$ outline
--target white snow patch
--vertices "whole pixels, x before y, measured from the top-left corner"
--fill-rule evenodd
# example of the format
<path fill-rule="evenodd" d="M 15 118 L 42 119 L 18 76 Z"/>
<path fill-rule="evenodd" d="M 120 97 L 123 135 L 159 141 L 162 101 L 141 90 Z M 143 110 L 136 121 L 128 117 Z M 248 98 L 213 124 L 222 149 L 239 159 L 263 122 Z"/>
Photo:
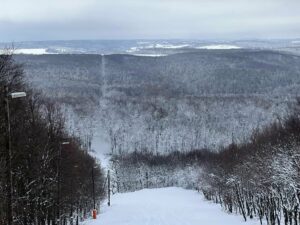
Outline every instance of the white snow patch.
<path fill-rule="evenodd" d="M 153 57 L 159 57 L 168 56 L 165 54 L 144 54 L 140 53 L 142 54 L 130 54 L 136 56 Z"/>
<path fill-rule="evenodd" d="M 189 45 L 187 44 L 178 45 L 166 44 L 153 44 L 155 45 L 150 45 L 145 48 L 158 48 L 173 49 L 177 49 L 189 47 Z"/>
<path fill-rule="evenodd" d="M 136 52 L 140 50 L 140 48 L 138 47 L 132 47 L 128 50 L 126 50 L 126 52 L 131 53 L 132 52 Z"/>
<path fill-rule="evenodd" d="M 203 196 L 195 191 L 172 187 L 173 188 L 150 189 L 146 189 L 130 193 L 118 194 L 112 196 L 111 203 L 111 207 L 105 206 L 100 209 L 100 213 L 97 220 L 90 220 L 83 222 L 83 225 L 256 225 L 260 224 L 258 220 L 254 219 L 245 223 L 242 216 L 238 215 L 231 215 L 221 210 L 219 205 L 206 201 Z"/>
<path fill-rule="evenodd" d="M 46 50 L 48 49 L 42 48 L 33 48 L 27 49 L 23 48 L 25 49 L 16 49 L 12 51 L 12 53 L 17 54 L 26 54 L 39 55 L 48 54 L 52 54 L 54 53 L 50 53 Z M 7 52 L 5 49 L 0 49 L 0 54 L 3 54 Z"/>
<path fill-rule="evenodd" d="M 144 49 L 179 49 L 189 47 L 191 46 L 187 44 L 174 45 L 172 44 L 150 44 L 150 45 L 138 47 L 132 47 L 128 50 L 125 52 L 132 53 L 142 51 Z M 143 55 L 145 55 L 144 53 Z"/>
<path fill-rule="evenodd" d="M 241 49 L 241 47 L 233 45 L 209 45 L 205 46 L 197 47 L 197 49 L 207 49 L 211 50 L 220 49 L 226 49 L 224 50 L 229 49 Z"/>

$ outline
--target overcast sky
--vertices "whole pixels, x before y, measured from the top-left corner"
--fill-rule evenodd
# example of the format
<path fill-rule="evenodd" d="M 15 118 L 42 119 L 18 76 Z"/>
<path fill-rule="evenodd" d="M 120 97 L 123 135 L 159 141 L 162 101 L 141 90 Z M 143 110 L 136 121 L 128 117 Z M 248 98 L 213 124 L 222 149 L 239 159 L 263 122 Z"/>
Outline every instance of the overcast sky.
<path fill-rule="evenodd" d="M 262 38 L 293 38 L 300 37 L 300 0 L 0 0 L 0 41 L 60 40 L 91 39 L 174 39 L 178 38 L 187 39 L 239 39 Z"/>

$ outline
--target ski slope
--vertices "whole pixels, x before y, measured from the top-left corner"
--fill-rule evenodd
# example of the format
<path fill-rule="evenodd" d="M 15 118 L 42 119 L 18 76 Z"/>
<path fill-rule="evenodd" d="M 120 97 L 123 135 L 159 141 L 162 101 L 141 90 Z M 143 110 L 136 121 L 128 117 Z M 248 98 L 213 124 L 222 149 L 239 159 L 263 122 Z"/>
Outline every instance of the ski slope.
<path fill-rule="evenodd" d="M 112 196 L 111 207 L 104 206 L 98 216 L 97 220 L 89 220 L 83 223 L 83 225 L 256 225 L 260 224 L 258 220 L 255 220 L 244 222 L 242 216 L 238 215 L 230 215 L 225 212 L 223 212 L 220 206 L 205 200 L 202 195 L 194 191 L 171 187 L 173 188 L 147 189 L 130 193 L 119 194 Z"/>

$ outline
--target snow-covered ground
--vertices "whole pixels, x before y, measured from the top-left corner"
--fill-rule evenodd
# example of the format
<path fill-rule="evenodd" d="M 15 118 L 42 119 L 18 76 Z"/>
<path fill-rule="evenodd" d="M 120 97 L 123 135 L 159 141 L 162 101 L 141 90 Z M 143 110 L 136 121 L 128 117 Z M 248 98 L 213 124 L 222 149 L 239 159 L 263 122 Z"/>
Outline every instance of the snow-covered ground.
<path fill-rule="evenodd" d="M 83 225 L 258 225 L 259 221 L 255 220 L 244 222 L 242 216 L 238 215 L 230 215 L 223 211 L 219 205 L 206 201 L 203 196 L 195 191 L 172 187 L 173 188 L 150 189 L 146 189 L 130 193 L 118 194 L 112 196 L 111 207 L 105 206 L 102 208 L 97 220 L 89 220 L 83 223 Z"/>

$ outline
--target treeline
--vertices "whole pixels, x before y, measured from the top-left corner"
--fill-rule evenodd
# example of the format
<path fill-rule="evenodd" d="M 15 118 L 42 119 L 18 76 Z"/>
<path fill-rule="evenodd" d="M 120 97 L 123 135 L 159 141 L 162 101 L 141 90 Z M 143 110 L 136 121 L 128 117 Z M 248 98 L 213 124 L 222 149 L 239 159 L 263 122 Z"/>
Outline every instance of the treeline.
<path fill-rule="evenodd" d="M 103 129 L 103 132 L 110 144 L 112 154 L 126 154 L 133 151 L 158 153 L 165 154 L 175 151 L 183 152 L 205 148 L 214 149 L 231 144 L 232 139 L 239 143 L 251 136 L 253 130 L 264 126 L 271 123 L 279 117 L 285 116 L 290 104 L 294 104 L 294 98 L 287 100 L 282 98 L 276 99 L 260 96 L 204 96 L 200 98 L 191 97 L 189 98 L 166 98 L 160 97 L 143 99 L 123 96 L 117 99 L 112 97 L 108 100 L 101 100 L 98 111 L 95 112 L 95 117 Z"/>
<path fill-rule="evenodd" d="M 86 151 L 78 138 L 74 137 L 67 132 L 64 126 L 64 118 L 58 106 L 53 102 L 27 87 L 24 81 L 22 66 L 16 63 L 11 54 L 0 55 L 0 84 L 1 92 L 0 101 L 1 105 L 0 110 L 0 225 L 9 225 L 10 212 L 8 192 L 12 186 L 12 203 L 13 224 L 31 225 L 78 224 L 81 219 L 87 216 L 94 207 L 93 197 L 95 197 L 97 205 L 104 196 L 104 175 L 99 164 Z M 6 109 L 4 103 L 4 86 L 7 86 L 10 92 L 26 91 L 26 98 L 10 99 L 11 150 L 11 174 L 9 169 L 9 159 L 6 145 L 7 141 L 7 124 L 5 118 Z M 8 182 L 10 174 L 12 175 L 12 184 Z M 95 191 L 93 196 L 93 182 L 95 187 Z"/>
<path fill-rule="evenodd" d="M 192 189 L 197 188 L 198 185 L 199 171 L 201 171 L 201 166 L 210 161 L 215 157 L 216 153 L 213 153 L 207 150 L 197 150 L 189 152 L 173 152 L 169 154 L 153 154 L 152 152 L 144 153 L 138 152 L 136 151 L 131 153 L 120 155 L 114 155 L 111 159 L 111 166 L 113 173 L 113 179 L 112 190 L 115 192 L 125 192 L 139 190 L 145 188 L 156 188 L 172 186 L 177 186 Z"/>
<path fill-rule="evenodd" d="M 296 225 L 300 224 L 300 137 L 300 111 L 296 110 L 294 114 L 284 121 L 273 123 L 272 125 L 260 132 L 256 132 L 249 143 L 239 145 L 233 144 L 223 150 L 212 158 L 209 163 L 205 164 L 201 173 L 199 186 L 202 190 L 206 198 L 220 204 L 230 213 L 234 212 L 243 215 L 245 221 L 255 217 L 260 219 L 261 223 L 264 221 L 271 225 Z"/>

